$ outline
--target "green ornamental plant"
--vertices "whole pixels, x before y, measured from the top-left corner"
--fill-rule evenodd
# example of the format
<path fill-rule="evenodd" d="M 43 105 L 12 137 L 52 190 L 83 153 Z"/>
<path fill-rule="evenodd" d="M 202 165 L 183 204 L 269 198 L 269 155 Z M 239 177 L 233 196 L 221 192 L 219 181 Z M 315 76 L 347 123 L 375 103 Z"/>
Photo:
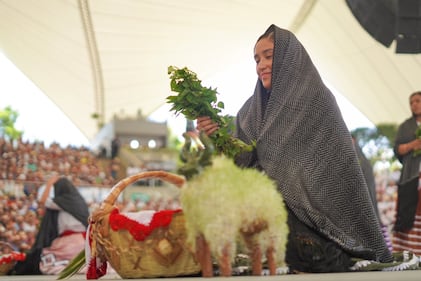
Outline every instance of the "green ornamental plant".
<path fill-rule="evenodd" d="M 188 120 L 194 120 L 202 116 L 208 116 L 219 125 L 219 129 L 210 136 L 215 148 L 216 153 L 225 155 L 231 158 L 235 157 L 239 153 L 252 151 L 256 143 L 247 144 L 239 139 L 232 136 L 232 132 L 234 127 L 233 117 L 228 115 L 222 115 L 221 113 L 224 108 L 224 103 L 217 100 L 217 90 L 211 87 L 206 87 L 202 85 L 202 81 L 198 79 L 197 74 L 186 67 L 182 68 L 178 68 L 174 66 L 169 66 L 168 71 L 171 81 L 170 83 L 172 91 L 177 93 L 177 95 L 171 95 L 167 97 L 167 103 L 172 104 L 171 110 L 178 114 L 183 114 Z"/>

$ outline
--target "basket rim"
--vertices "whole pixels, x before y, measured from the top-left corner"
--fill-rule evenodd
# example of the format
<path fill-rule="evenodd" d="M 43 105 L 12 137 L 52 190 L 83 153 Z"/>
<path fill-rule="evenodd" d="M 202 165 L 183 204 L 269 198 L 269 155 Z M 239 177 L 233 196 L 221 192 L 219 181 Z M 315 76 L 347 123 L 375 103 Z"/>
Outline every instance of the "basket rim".
<path fill-rule="evenodd" d="M 116 184 L 112 188 L 106 198 L 104 199 L 103 204 L 110 205 L 114 205 L 117 199 L 120 194 L 126 187 L 135 182 L 142 179 L 151 178 L 156 178 L 167 182 L 175 185 L 180 188 L 184 185 L 186 181 L 185 177 L 177 174 L 161 170 L 157 170 L 153 171 L 145 171 L 125 178 L 121 180 Z"/>

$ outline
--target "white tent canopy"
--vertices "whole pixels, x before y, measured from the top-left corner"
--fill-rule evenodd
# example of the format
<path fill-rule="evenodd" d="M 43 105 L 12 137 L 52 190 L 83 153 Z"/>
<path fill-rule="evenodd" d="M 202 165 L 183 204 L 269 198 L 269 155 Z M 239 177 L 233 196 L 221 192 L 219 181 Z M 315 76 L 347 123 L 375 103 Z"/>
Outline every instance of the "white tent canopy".
<path fill-rule="evenodd" d="M 277 0 L 263 1 L 241 0 L 182 0 L 176 1 L 155 0 L 0 0 L 0 50 L 56 104 L 90 140 L 98 131 L 97 121 L 91 117 L 93 113 L 99 114 L 101 122 L 109 122 L 115 114 L 137 115 L 139 111 L 146 116 L 152 113 L 166 102 L 165 98 L 170 94 L 167 66 L 190 67 L 208 86 L 217 87 L 227 108 L 237 109 L 253 91 L 256 80 L 252 51 L 256 39 L 272 23 L 293 31 L 305 46 L 326 82 L 349 100 L 373 123 L 400 123 L 410 115 L 408 97 L 413 91 L 421 89 L 421 55 L 396 54 L 394 47 L 386 48 L 370 36 L 355 19 L 344 0 Z"/>

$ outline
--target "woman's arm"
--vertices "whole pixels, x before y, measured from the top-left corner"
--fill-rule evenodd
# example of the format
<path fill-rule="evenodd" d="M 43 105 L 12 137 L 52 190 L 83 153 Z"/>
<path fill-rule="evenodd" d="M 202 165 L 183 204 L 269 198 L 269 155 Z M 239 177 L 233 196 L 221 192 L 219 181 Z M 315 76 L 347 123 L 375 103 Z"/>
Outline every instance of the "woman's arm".
<path fill-rule="evenodd" d="M 51 188 L 52 188 L 54 184 L 59 178 L 58 176 L 53 176 L 47 181 L 46 186 L 46 187 L 39 201 L 39 204 L 43 206 L 44 206 L 49 194 L 50 194 Z"/>

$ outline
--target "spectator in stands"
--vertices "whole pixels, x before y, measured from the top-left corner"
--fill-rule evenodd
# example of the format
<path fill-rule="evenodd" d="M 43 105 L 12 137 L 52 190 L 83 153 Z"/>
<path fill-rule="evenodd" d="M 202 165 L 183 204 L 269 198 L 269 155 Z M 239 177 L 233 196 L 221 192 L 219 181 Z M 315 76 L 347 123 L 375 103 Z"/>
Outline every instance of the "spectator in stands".
<path fill-rule="evenodd" d="M 119 157 L 116 157 L 111 160 L 110 169 L 111 175 L 112 177 L 115 181 L 119 179 L 118 178 L 120 172 L 121 164 L 121 159 L 120 161 Z"/>
<path fill-rule="evenodd" d="M 394 226 L 393 247 L 396 251 L 408 250 L 413 252 L 417 255 L 421 255 L 421 238 L 419 234 L 421 231 L 421 187 L 419 183 L 419 179 L 421 174 L 421 104 L 421 90 L 411 94 L 409 98 L 409 104 L 412 115 L 399 125 L 395 141 L 394 150 L 395 155 L 402 164 L 401 174 L 398 185 L 398 195 L 396 221 Z"/>
<path fill-rule="evenodd" d="M 120 147 L 120 141 L 118 137 L 116 137 L 118 136 L 114 137 L 111 143 L 111 159 L 113 159 L 118 156 Z"/>
<path fill-rule="evenodd" d="M 98 184 L 98 178 L 106 185 L 110 185 L 114 184 L 114 180 L 109 170 L 105 167 L 99 167 L 97 157 L 87 149 L 83 147 L 79 148 L 70 147 L 62 148 L 57 144 L 53 142 L 48 148 L 42 143 L 35 143 L 25 142 L 18 140 L 16 145 L 12 145 L 11 141 L 7 141 L 3 138 L 0 138 L 0 180 L 9 180 L 24 183 L 23 191 L 27 194 L 34 192 L 44 181 L 44 178 L 48 178 L 54 172 L 65 175 L 78 185 Z M 8 182 L 0 184 L 5 184 L 8 189 Z"/>

